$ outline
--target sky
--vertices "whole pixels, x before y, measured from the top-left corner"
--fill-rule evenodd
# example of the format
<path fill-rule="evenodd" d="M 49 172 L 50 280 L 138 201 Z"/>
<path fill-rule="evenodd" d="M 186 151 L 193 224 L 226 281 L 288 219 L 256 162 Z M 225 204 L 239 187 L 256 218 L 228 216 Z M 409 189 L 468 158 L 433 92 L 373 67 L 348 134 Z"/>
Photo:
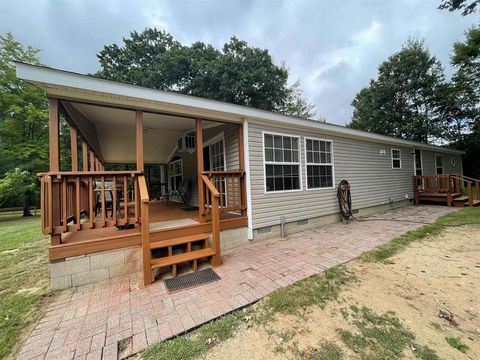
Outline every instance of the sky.
<path fill-rule="evenodd" d="M 48 66 L 81 73 L 93 73 L 100 67 L 95 55 L 106 45 L 121 42 L 132 30 L 141 31 L 149 26 L 165 30 L 185 45 L 200 40 L 219 48 L 233 36 L 248 42 L 250 46 L 268 49 L 278 65 L 284 63 L 289 70 L 289 83 L 300 80 L 305 99 L 316 106 L 317 117 L 324 117 L 329 122 L 343 125 L 350 121 L 352 113 L 351 103 L 356 93 L 369 84 L 370 79 L 376 77 L 378 65 L 398 50 L 410 38 L 424 39 L 428 48 L 443 64 L 447 77 L 453 72 L 449 60 L 454 42 L 464 39 L 464 31 L 480 20 L 479 13 L 465 17 L 458 12 L 450 12 L 436 9 L 441 0 L 375 0 L 259 1 L 246 0 L 232 1 L 161 1 L 139 0 L 130 1 L 96 0 L 0 0 L 0 36 L 10 31 L 23 45 L 31 45 L 41 49 L 41 60 Z"/>

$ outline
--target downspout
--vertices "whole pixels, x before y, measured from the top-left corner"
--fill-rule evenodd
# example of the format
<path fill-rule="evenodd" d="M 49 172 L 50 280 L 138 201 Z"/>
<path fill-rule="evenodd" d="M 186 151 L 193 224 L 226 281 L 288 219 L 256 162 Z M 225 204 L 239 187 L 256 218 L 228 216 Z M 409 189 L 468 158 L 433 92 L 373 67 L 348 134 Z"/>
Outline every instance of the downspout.
<path fill-rule="evenodd" d="M 250 170 L 249 151 L 249 140 L 248 121 L 243 118 L 243 131 L 244 151 L 246 182 L 246 194 L 247 206 L 248 228 L 248 239 L 253 241 L 253 212 L 252 207 L 251 184 Z"/>

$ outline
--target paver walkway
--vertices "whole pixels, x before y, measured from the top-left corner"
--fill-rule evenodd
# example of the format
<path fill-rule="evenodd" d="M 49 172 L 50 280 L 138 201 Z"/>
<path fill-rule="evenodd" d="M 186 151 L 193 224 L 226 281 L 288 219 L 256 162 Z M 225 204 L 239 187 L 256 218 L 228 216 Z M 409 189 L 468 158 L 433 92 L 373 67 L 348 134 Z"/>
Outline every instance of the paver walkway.
<path fill-rule="evenodd" d="M 419 223 L 380 220 L 327 225 L 291 235 L 286 239 L 276 239 L 257 242 L 223 252 L 223 265 L 214 269 L 222 277 L 220 281 L 171 295 L 167 294 L 163 281 L 159 281 L 146 288 L 139 288 L 140 279 L 136 276 L 122 277 L 93 285 L 80 287 L 74 292 L 67 291 L 50 305 L 45 315 L 36 326 L 21 350 L 17 359 L 118 359 L 118 342 L 129 337 L 133 338 L 132 354 L 140 351 L 150 345 L 186 331 L 221 315 L 260 299 L 277 288 L 282 287 L 341 263 L 348 262 L 363 252 L 387 242 L 393 237 L 423 225 Z M 367 218 L 400 219 L 421 222 L 432 222 L 438 217 L 454 210 L 454 208 L 427 206 L 411 206 Z"/>

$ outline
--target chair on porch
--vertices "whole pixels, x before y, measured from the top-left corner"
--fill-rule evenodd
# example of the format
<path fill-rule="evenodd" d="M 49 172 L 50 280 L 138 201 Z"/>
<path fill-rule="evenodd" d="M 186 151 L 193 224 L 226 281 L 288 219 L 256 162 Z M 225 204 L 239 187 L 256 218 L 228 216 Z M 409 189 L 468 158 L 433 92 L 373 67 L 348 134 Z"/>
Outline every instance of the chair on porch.
<path fill-rule="evenodd" d="M 197 183 L 197 179 L 193 184 L 190 180 L 188 181 L 182 180 L 177 190 L 171 190 L 168 196 L 167 201 L 169 205 L 170 203 L 172 198 L 175 196 L 181 199 L 181 200 L 185 206 L 189 206 L 191 202 L 192 196 Z"/>

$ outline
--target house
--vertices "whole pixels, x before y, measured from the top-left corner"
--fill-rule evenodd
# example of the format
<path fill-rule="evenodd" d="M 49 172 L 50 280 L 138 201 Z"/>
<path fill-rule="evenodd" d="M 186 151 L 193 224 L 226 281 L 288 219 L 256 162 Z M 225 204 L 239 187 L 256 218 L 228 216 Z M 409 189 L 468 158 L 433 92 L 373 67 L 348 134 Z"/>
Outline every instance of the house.
<path fill-rule="evenodd" d="M 175 276 L 180 265 L 187 264 L 196 270 L 201 260 L 208 259 L 214 267 L 222 264 L 221 250 L 279 235 L 282 222 L 289 233 L 340 220 L 336 187 L 344 178 L 350 183 L 354 211 L 361 215 L 408 204 L 421 196 L 448 196 L 441 190 L 453 184 L 466 181 L 462 176 L 462 160 L 460 151 L 383 136 L 339 126 L 221 102 L 139 87 L 45 67 L 17 63 L 17 77 L 44 90 L 49 101 L 50 170 L 41 175 L 42 232 L 51 236 L 49 255 L 52 266 L 52 287 L 56 289 L 85 284 L 127 274 L 142 272 L 144 283 L 148 285 L 168 272 Z M 59 157 L 59 122 L 62 117 L 70 126 L 71 144 L 71 168 L 61 168 Z"/>

